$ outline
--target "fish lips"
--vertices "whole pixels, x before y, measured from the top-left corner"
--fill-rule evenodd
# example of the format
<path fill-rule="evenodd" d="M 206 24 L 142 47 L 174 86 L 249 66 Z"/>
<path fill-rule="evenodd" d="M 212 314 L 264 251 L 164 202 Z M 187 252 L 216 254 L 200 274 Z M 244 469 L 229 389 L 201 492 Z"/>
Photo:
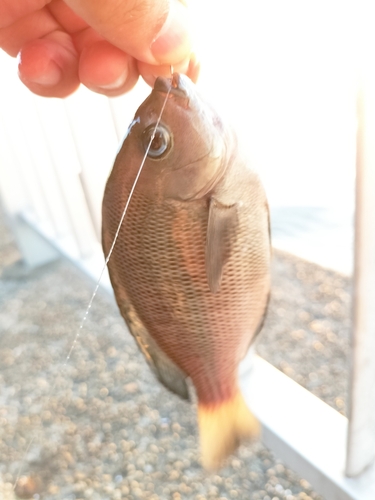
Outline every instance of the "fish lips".
<path fill-rule="evenodd" d="M 185 99 L 190 100 L 191 94 L 189 87 L 192 83 L 189 78 L 184 75 L 177 73 L 173 73 L 172 78 L 158 77 L 154 84 L 154 90 L 159 92 L 168 93 L 170 90 L 170 94 Z"/>

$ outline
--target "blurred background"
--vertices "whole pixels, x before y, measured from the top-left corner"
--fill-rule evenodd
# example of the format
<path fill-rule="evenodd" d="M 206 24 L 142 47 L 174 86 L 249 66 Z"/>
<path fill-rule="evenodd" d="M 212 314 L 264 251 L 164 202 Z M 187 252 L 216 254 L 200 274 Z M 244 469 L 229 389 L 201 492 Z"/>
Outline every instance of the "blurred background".
<path fill-rule="evenodd" d="M 230 8 L 222 1 L 193 2 L 192 14 L 196 27 L 196 44 L 202 60 L 202 73 L 198 85 L 203 93 L 234 125 L 253 163 L 263 178 L 272 211 L 273 237 L 274 245 L 349 274 L 351 270 L 351 233 L 354 189 L 356 51 L 358 36 L 355 11 L 350 3 L 285 1 L 245 2 L 234 0 Z M 99 250 L 95 244 L 100 232 L 100 205 L 105 182 L 118 146 L 136 109 L 150 90 L 141 81 L 132 94 L 110 100 L 82 89 L 64 101 L 34 97 L 17 81 L 16 62 L 2 53 L 0 61 L 1 150 L 0 155 L 1 195 L 6 211 L 12 214 L 22 214 L 48 237 L 75 257 L 92 255 Z"/>
<path fill-rule="evenodd" d="M 92 282 L 67 261 L 55 261 L 61 252 L 96 280 L 103 264 L 100 237 L 102 192 L 116 152 L 137 107 L 151 90 L 141 81 L 131 93 L 111 100 L 82 88 L 64 101 L 35 97 L 17 80 L 16 61 L 0 52 L 0 199 L 6 225 L 0 225 L 0 359 L 1 363 L 0 418 L 3 433 L 0 442 L 0 493 L 14 500 L 11 488 L 21 464 L 31 484 L 28 498 L 101 499 L 140 498 L 163 499 L 250 498 L 256 500 L 321 498 L 304 479 L 297 476 L 260 444 L 240 450 L 219 475 L 206 476 L 199 465 L 194 412 L 157 386 L 125 330 L 112 300 L 99 294 L 69 366 L 60 371 L 92 293 Z M 355 158 L 357 53 L 361 31 L 357 26 L 367 4 L 333 1 L 251 1 L 191 0 L 192 14 L 196 27 L 196 45 L 202 61 L 202 72 L 198 85 L 203 95 L 233 124 L 251 160 L 262 177 L 271 206 L 273 247 L 289 253 L 275 252 L 273 276 L 273 296 L 267 321 L 257 349 L 264 358 L 336 409 L 345 413 L 350 323 L 350 279 L 352 263 Z M 25 455 L 25 449 L 36 428 L 39 434 Z M 27 266 L 17 267 L 20 257 Z"/>
<path fill-rule="evenodd" d="M 272 213 L 273 242 L 275 246 L 349 274 L 351 270 L 351 235 L 354 192 L 356 74 L 358 47 L 361 42 L 362 12 L 366 10 L 366 3 L 312 2 L 287 1 L 243 2 L 235 0 L 229 10 L 225 2 L 204 2 L 204 15 L 196 15 L 198 47 L 202 48 L 202 77 L 200 83 L 202 89 L 235 125 L 253 163 L 259 171 L 265 184 Z M 198 2 L 197 9 L 201 12 L 203 2 Z"/>

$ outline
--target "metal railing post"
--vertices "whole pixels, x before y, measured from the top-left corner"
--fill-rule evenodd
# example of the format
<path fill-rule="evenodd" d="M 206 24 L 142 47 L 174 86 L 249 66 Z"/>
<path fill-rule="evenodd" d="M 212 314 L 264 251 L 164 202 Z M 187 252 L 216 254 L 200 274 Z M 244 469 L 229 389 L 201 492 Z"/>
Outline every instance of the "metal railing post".
<path fill-rule="evenodd" d="M 355 237 L 355 248 L 352 356 L 349 408 L 349 417 L 346 474 L 352 477 L 360 474 L 375 460 L 375 82 L 373 61 L 368 60 L 360 86 L 358 102 L 357 159 Z"/>

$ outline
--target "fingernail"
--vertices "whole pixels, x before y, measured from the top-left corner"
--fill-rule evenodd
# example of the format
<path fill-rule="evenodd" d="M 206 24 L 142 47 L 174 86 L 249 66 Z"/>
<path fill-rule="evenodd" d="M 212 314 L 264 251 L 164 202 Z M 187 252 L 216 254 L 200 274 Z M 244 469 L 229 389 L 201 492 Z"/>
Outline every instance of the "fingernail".
<path fill-rule="evenodd" d="M 178 54 L 177 60 L 181 60 L 186 55 L 186 51 L 190 45 L 189 18 L 187 8 L 178 1 L 170 3 L 170 10 L 166 22 L 151 45 L 151 50 L 154 57 L 161 63 L 168 63 L 171 52 Z M 180 57 L 180 52 L 182 53 L 182 57 Z"/>
<path fill-rule="evenodd" d="M 61 81 L 63 74 L 60 67 L 51 60 L 48 65 L 43 69 L 43 71 L 35 74 L 22 77 L 26 80 L 31 83 L 43 86 L 50 87 L 57 85 Z M 19 63 L 18 68 L 20 74 L 23 74 L 22 67 L 22 60 L 19 56 Z"/>
<path fill-rule="evenodd" d="M 98 87 L 103 89 L 106 90 L 115 90 L 121 88 L 124 84 L 126 80 L 128 75 L 128 71 L 125 71 L 115 80 L 114 81 L 104 85 L 103 84 L 98 86 Z"/>

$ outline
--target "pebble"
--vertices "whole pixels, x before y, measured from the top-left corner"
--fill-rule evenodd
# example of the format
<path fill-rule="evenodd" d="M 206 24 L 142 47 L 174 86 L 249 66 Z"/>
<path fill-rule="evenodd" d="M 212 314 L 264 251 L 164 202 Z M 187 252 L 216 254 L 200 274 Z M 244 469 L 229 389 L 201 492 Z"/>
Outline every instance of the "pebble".
<path fill-rule="evenodd" d="M 41 491 L 42 485 L 40 478 L 33 476 L 21 476 L 18 481 L 14 490 L 15 493 L 19 499 L 30 499 L 32 498 Z"/>
<path fill-rule="evenodd" d="M 135 382 L 130 382 L 124 386 L 124 390 L 128 393 L 131 394 L 135 394 L 138 390 L 138 384 Z"/>
<path fill-rule="evenodd" d="M 7 440 L 0 441 L 0 456 L 13 457 L 0 467 L 0 499 L 16 500 L 12 491 L 12 479 L 5 480 L 21 460 L 35 425 L 37 455 L 24 466 L 30 495 L 39 494 L 49 500 L 145 498 L 152 500 L 178 500 L 237 499 L 272 500 L 281 497 L 286 500 L 321 500 L 310 484 L 288 469 L 259 443 L 241 448 L 220 471 L 210 475 L 201 469 L 195 409 L 159 386 L 136 348 L 133 339 L 126 331 L 113 300 L 99 291 L 66 371 L 62 372 L 61 368 L 93 285 L 69 263 L 63 261 L 49 265 L 23 281 L 1 280 L 2 315 L 10 319 L 0 323 L 0 336 L 7 344 L 0 352 L 0 361 L 5 368 L 1 378 L 4 395 L 0 406 L 14 409 L 12 413 L 0 415 L 6 422 Z M 347 399 L 346 380 L 350 324 L 348 318 L 342 319 L 350 291 L 349 279 L 282 253 L 275 251 L 273 281 L 275 288 L 265 326 L 257 345 L 258 352 L 266 359 L 308 388 L 330 405 L 344 413 Z M 30 479 L 34 476 L 27 469 L 32 469 L 46 479 L 46 491 L 39 492 Z M 5 231 L 0 227 L 0 273 L 3 260 Z M 38 334 L 30 336 L 28 327 L 22 325 L 38 325 Z M 44 406 L 34 415 L 29 410 L 41 404 L 42 397 Z"/>

